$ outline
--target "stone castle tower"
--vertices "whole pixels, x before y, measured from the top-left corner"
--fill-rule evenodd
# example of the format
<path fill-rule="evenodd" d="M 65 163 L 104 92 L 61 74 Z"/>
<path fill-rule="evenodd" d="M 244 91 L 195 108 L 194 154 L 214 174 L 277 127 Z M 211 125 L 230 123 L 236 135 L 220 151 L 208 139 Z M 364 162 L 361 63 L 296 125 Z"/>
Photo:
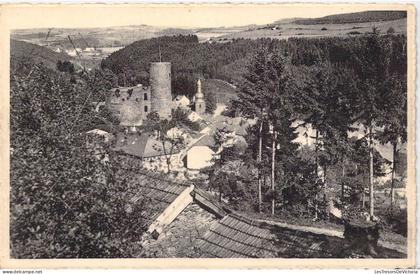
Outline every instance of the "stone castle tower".
<path fill-rule="evenodd" d="M 195 96 L 195 112 L 199 114 L 201 114 L 205 113 L 206 106 L 205 103 L 204 99 L 204 95 L 202 92 L 201 85 L 201 81 L 202 80 L 198 79 L 197 84 L 197 92 Z"/>
<path fill-rule="evenodd" d="M 154 63 L 151 63 L 149 75 L 150 75 L 150 87 L 139 85 L 132 87 L 120 87 L 111 89 L 107 101 L 107 106 L 119 120 L 121 125 L 129 127 L 138 126 L 142 125 L 147 116 L 151 112 L 156 111 L 161 119 L 169 119 L 171 115 L 172 102 L 171 87 L 171 63 L 167 62 L 158 62 Z"/>
<path fill-rule="evenodd" d="M 150 76 L 151 100 L 151 111 L 156 111 L 161 119 L 166 119 L 170 118 L 171 114 L 172 101 L 171 90 L 171 63 L 167 62 L 156 62 L 151 64 L 149 76 Z"/>

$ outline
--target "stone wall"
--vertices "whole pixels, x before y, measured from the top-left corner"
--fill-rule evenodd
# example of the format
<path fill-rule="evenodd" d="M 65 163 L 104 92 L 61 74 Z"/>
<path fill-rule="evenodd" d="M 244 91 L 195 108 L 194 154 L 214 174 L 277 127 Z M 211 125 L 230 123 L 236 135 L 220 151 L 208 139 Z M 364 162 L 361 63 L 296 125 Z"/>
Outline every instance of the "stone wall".
<path fill-rule="evenodd" d="M 151 99 L 150 88 L 139 85 L 134 87 L 122 87 L 111 89 L 109 95 L 107 99 L 107 105 L 110 110 L 117 118 L 122 126 L 138 126 L 142 125 L 143 120 L 146 118 L 147 114 L 151 112 Z"/>

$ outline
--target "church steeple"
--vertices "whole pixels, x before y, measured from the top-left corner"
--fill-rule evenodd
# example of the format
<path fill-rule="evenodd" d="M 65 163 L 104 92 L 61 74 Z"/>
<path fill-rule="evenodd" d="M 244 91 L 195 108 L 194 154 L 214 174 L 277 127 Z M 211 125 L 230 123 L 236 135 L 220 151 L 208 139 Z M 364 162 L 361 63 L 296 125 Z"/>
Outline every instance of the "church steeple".
<path fill-rule="evenodd" d="M 205 106 L 204 95 L 202 92 L 201 85 L 201 81 L 202 80 L 198 79 L 197 84 L 197 92 L 195 96 L 195 112 L 199 114 L 203 114 L 205 111 L 206 107 Z"/>

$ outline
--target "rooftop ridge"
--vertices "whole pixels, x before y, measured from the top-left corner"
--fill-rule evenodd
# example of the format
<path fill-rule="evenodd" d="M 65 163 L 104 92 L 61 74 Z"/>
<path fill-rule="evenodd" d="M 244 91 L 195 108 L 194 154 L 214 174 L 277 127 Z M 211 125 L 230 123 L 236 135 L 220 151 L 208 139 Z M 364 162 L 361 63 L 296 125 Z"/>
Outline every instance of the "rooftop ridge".
<path fill-rule="evenodd" d="M 173 184 L 175 184 L 188 187 L 194 183 L 189 182 L 191 181 L 184 182 L 173 179 L 171 179 L 163 177 L 163 174 L 150 171 L 149 171 L 145 169 L 140 169 L 136 171 L 138 172 L 137 173 L 151 178 L 163 181 Z"/>

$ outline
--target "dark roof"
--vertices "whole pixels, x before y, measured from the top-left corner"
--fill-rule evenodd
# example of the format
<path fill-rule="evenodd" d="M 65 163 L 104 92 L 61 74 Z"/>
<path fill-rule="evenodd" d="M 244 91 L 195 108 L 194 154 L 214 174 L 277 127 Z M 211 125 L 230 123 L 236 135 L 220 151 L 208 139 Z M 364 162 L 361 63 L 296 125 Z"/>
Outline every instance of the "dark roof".
<path fill-rule="evenodd" d="M 233 118 L 221 115 L 220 116 L 214 117 L 211 122 L 214 129 L 225 129 L 231 131 L 236 131 L 234 132 L 238 135 L 245 136 L 247 135 L 247 130 L 249 126 L 249 123 L 244 120 L 243 118 L 239 117 Z"/>
<path fill-rule="evenodd" d="M 144 219 L 146 224 L 149 225 L 186 189 L 190 185 L 183 183 L 174 181 L 163 178 L 159 175 L 149 172 L 141 170 L 139 171 L 131 171 L 123 169 L 119 171 L 119 175 L 122 176 L 128 180 L 129 189 L 125 193 L 127 200 L 126 211 L 141 210 L 141 215 Z"/>
<path fill-rule="evenodd" d="M 207 146 L 211 148 L 213 148 L 217 147 L 215 140 L 213 136 L 206 135 L 203 137 L 198 141 L 192 145 L 192 147 L 197 146 Z"/>
<path fill-rule="evenodd" d="M 225 216 L 225 217 L 203 236 L 199 247 L 202 252 L 202 257 L 240 258 L 244 257 L 255 258 L 275 258 L 287 257 L 302 258 L 342 257 L 343 251 L 345 247 L 345 240 L 341 238 L 281 227 L 260 221 L 252 220 L 234 213 Z"/>
<path fill-rule="evenodd" d="M 133 134 L 129 134 L 119 133 L 118 132 L 114 149 L 117 151 L 120 151 L 130 155 L 142 158 L 152 157 L 165 155 L 165 151 L 168 153 L 171 151 L 171 146 L 172 146 L 169 142 L 165 142 L 165 150 L 163 148 L 162 142 L 155 139 L 151 133 Z M 175 154 L 179 152 L 179 149 L 173 147 L 172 154 Z"/>
<path fill-rule="evenodd" d="M 229 214 L 207 232 L 204 236 L 199 245 L 200 250 L 203 252 L 202 257 L 240 258 L 244 257 L 274 257 L 272 256 L 267 256 L 267 254 L 274 254 L 275 250 L 268 248 L 268 244 L 273 238 L 269 229 L 263 227 L 260 222 L 255 222 L 235 214 Z"/>
<path fill-rule="evenodd" d="M 116 137 L 115 150 L 124 152 L 124 153 L 135 156 L 139 157 L 143 157 L 144 151 L 146 147 L 147 142 L 151 135 L 147 134 L 130 134 L 118 133 Z"/>

